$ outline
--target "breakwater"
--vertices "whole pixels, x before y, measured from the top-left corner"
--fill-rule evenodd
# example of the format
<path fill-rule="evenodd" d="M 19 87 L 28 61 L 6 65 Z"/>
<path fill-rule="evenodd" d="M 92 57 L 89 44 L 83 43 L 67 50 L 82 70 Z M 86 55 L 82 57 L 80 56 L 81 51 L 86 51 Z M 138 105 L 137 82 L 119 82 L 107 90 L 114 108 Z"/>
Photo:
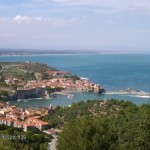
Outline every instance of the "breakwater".
<path fill-rule="evenodd" d="M 125 90 L 106 90 L 102 93 L 104 94 L 108 94 L 111 95 L 115 94 L 116 95 L 131 95 L 145 97 L 150 97 L 150 93 L 142 91 L 135 90 L 131 89 L 127 89 Z"/>

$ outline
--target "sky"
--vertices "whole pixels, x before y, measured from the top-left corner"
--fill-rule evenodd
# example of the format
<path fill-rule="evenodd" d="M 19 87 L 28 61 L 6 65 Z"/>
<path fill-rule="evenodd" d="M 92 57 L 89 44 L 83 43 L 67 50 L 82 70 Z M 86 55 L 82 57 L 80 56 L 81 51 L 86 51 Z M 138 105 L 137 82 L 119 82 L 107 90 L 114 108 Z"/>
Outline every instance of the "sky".
<path fill-rule="evenodd" d="M 139 51 L 143 51 L 150 52 L 150 0 L 0 0 L 0 48 L 19 48 L 30 49 L 69 50 L 96 50 Z"/>

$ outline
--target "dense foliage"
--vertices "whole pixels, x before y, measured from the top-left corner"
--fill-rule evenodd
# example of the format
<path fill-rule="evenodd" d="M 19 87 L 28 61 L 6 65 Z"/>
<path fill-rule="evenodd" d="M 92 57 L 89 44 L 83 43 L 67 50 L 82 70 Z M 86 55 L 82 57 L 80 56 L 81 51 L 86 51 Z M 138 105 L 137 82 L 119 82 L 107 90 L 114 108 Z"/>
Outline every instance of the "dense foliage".
<path fill-rule="evenodd" d="M 70 78 L 74 80 L 74 81 L 79 80 L 80 80 L 80 77 L 79 77 L 75 75 L 68 75 L 70 76 L 66 75 L 65 74 L 64 78 Z"/>
<path fill-rule="evenodd" d="M 137 106 L 129 102 L 120 101 L 112 100 L 106 102 L 102 101 L 98 101 L 94 100 L 96 101 L 81 102 L 74 104 L 70 107 L 63 108 L 59 107 L 56 108 L 56 112 L 45 118 L 47 120 L 49 117 L 49 122 L 55 126 L 59 124 L 60 126 L 64 125 L 63 131 L 58 140 L 58 150 L 128 150 L 150 150 L 150 105 L 146 104 L 141 106 Z"/>
<path fill-rule="evenodd" d="M 121 110 L 128 106 L 131 103 L 127 102 L 111 100 L 107 102 L 98 100 L 93 100 L 91 101 L 89 100 L 85 102 L 83 101 L 76 103 L 72 104 L 71 107 L 65 107 L 63 108 L 59 106 L 57 106 L 53 113 L 44 117 L 43 120 L 48 121 L 51 127 L 60 127 L 62 126 L 69 121 L 73 120 L 77 118 L 79 118 L 83 116 L 92 116 L 107 115 L 107 116 L 115 114 L 120 110 Z"/>

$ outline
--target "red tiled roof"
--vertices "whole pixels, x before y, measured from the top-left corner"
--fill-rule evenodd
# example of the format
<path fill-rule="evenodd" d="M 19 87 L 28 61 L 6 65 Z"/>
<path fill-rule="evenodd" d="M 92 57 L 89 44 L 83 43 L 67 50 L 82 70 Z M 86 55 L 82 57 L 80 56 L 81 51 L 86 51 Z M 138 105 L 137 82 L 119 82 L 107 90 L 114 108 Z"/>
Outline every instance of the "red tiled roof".
<path fill-rule="evenodd" d="M 25 123 L 22 125 L 27 126 L 34 126 L 34 124 Z"/>

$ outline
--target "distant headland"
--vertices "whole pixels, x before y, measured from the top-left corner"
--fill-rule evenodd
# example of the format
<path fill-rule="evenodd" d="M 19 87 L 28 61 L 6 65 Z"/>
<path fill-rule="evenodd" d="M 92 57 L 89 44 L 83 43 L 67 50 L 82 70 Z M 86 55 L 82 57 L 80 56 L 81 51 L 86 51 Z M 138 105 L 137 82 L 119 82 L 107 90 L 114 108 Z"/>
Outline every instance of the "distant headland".
<path fill-rule="evenodd" d="M 42 50 L 26 49 L 0 49 L 0 56 L 19 56 L 34 55 L 46 55 L 61 54 L 120 54 L 129 53 L 125 51 L 116 51 L 110 50 L 112 51 L 108 50 L 107 51 L 105 50 Z"/>

